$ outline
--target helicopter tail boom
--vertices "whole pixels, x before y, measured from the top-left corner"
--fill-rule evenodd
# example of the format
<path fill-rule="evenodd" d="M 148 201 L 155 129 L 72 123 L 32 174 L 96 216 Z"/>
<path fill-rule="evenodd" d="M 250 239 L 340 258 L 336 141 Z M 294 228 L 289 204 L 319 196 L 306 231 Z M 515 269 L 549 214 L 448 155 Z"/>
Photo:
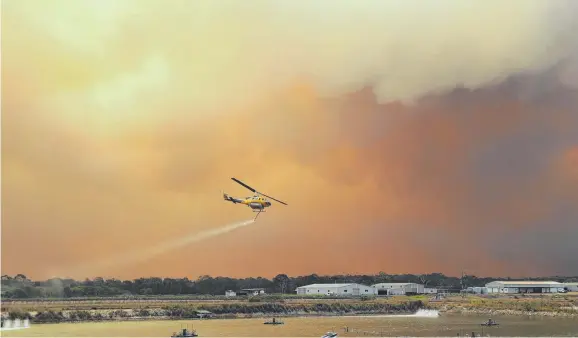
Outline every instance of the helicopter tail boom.
<path fill-rule="evenodd" d="M 229 201 L 235 204 L 237 203 L 241 203 L 242 201 L 242 200 L 232 197 L 226 193 L 223 192 L 223 199 L 227 201 Z"/>

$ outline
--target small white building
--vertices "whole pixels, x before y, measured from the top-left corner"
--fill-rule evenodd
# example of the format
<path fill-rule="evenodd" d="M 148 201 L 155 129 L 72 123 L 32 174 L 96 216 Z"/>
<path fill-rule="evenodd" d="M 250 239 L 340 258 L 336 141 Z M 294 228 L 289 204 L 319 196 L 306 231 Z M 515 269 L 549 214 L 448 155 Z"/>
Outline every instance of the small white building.
<path fill-rule="evenodd" d="M 557 293 L 562 291 L 564 287 L 564 284 L 558 282 L 550 281 L 494 281 L 486 284 L 487 293 Z"/>
<path fill-rule="evenodd" d="M 236 296 L 236 292 L 232 290 L 229 290 L 225 291 L 225 296 L 228 297 L 234 297 Z"/>
<path fill-rule="evenodd" d="M 374 287 L 355 283 L 341 283 L 339 284 L 312 284 L 296 288 L 296 293 L 299 295 L 335 295 L 348 296 L 375 295 L 378 293 Z"/>
<path fill-rule="evenodd" d="M 437 288 L 430 288 L 424 287 L 423 292 L 425 294 L 437 294 L 438 292 Z"/>
<path fill-rule="evenodd" d="M 421 294 L 425 293 L 424 290 L 424 285 L 415 283 L 379 283 L 371 286 L 377 289 L 378 295 L 395 295 L 416 294 Z"/>
<path fill-rule="evenodd" d="M 568 292 L 578 292 L 578 282 L 567 282 L 563 283 L 565 288 Z"/>

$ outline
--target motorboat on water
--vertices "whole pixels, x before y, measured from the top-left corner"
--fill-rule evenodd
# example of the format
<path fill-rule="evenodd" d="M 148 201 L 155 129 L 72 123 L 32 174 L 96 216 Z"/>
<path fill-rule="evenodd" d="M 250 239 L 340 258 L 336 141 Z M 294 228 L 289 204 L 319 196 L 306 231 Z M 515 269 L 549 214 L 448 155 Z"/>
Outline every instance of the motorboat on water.
<path fill-rule="evenodd" d="M 181 337 L 198 337 L 196 330 L 189 330 L 186 328 L 184 328 L 178 332 L 173 333 L 171 336 L 172 338 Z"/>
<path fill-rule="evenodd" d="M 324 336 L 323 334 L 322 338 L 334 338 L 338 336 L 339 335 L 335 332 L 329 331 L 331 332 L 327 332 Z"/>
<path fill-rule="evenodd" d="M 487 319 L 489 320 L 479 325 L 486 326 L 499 326 L 500 324 L 490 318 L 491 319 Z"/>
<path fill-rule="evenodd" d="M 276 320 L 276 318 L 274 318 L 270 321 L 263 322 L 265 323 L 263 324 L 270 325 L 281 325 L 285 323 L 282 321 Z"/>

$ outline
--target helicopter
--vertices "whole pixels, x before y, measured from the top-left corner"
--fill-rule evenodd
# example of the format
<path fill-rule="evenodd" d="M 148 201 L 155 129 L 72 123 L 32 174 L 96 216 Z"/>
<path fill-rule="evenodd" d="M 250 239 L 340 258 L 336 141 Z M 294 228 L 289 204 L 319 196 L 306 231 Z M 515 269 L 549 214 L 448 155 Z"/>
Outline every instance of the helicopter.
<path fill-rule="evenodd" d="M 258 212 L 254 219 L 255 221 L 260 213 L 266 211 L 264 210 L 272 205 L 269 199 L 273 200 L 287 206 L 287 203 L 283 202 L 272 197 L 259 192 L 239 180 L 235 178 L 231 178 L 232 180 L 246 188 L 254 193 L 254 195 L 249 197 L 243 198 L 236 198 L 229 195 L 223 192 L 223 196 L 224 200 L 232 202 L 234 204 L 243 204 L 249 206 L 254 212 Z"/>

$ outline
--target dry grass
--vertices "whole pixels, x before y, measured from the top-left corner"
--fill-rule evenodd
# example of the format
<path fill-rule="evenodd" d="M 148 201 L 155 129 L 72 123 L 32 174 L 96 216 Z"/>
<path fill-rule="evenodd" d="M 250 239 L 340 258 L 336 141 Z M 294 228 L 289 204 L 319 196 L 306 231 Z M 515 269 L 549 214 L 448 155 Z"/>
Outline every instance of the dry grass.
<path fill-rule="evenodd" d="M 448 311 L 460 310 L 471 311 L 510 311 L 528 313 L 554 313 L 577 314 L 575 308 L 578 307 L 578 295 L 568 294 L 540 295 L 522 296 L 518 295 L 498 296 L 476 296 L 472 295 L 465 297 L 460 296 L 447 298 L 440 302 L 430 303 L 431 307 Z"/>

